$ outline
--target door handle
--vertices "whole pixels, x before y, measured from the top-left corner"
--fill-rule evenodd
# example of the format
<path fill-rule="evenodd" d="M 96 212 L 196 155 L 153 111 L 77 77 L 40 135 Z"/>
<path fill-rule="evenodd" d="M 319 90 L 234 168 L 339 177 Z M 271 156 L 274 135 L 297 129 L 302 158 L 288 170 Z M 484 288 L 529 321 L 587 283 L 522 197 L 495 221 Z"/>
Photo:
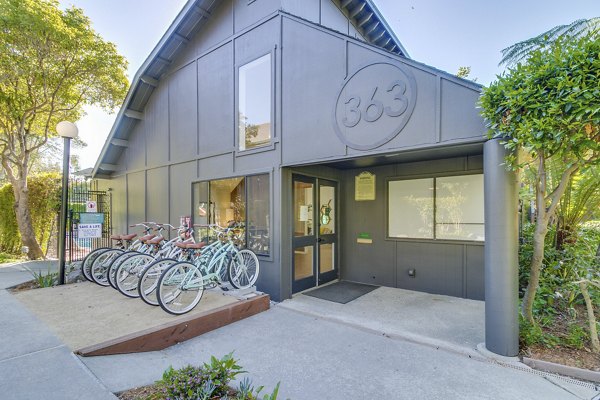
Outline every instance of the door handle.
<path fill-rule="evenodd" d="M 323 239 L 322 238 L 318 238 L 317 241 L 318 243 L 319 241 L 319 243 L 323 241 Z"/>

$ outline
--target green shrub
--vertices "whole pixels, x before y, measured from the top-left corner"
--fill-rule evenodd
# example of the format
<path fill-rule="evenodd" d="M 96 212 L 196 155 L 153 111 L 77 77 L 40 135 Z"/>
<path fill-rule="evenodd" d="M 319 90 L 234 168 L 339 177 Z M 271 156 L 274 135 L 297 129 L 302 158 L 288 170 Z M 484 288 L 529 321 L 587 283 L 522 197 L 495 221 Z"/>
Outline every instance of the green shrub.
<path fill-rule="evenodd" d="M 38 287 L 43 288 L 55 286 L 58 280 L 58 272 L 51 272 L 49 268 L 46 274 L 41 271 L 33 271 L 28 269 Z"/>
<path fill-rule="evenodd" d="M 205 363 L 202 367 L 188 366 L 176 370 L 171 367 L 164 372 L 162 380 L 157 383 L 161 387 L 166 398 L 171 399 L 200 399 L 204 398 L 209 399 L 216 396 L 218 398 L 227 394 L 229 390 L 229 382 L 239 374 L 244 372 L 233 357 L 232 352 L 219 359 L 211 355 L 210 363 Z"/>
<path fill-rule="evenodd" d="M 528 347 L 536 344 L 544 346 L 549 348 L 556 346 L 560 342 L 559 338 L 551 334 L 544 332 L 540 325 L 531 325 L 527 320 L 520 316 L 520 347 Z"/>
<path fill-rule="evenodd" d="M 47 251 L 48 243 L 53 231 L 60 206 L 61 184 L 61 178 L 59 173 L 44 173 L 29 177 L 27 181 L 29 194 L 29 208 L 36 238 L 43 251 Z M 0 187 L 0 251 L 12 254 L 19 254 L 21 243 L 14 206 L 15 200 L 12 185 L 8 184 Z"/>
<path fill-rule="evenodd" d="M 14 262 L 19 260 L 16 255 L 0 252 L 0 264 L 5 263 Z"/>
<path fill-rule="evenodd" d="M 209 363 L 204 363 L 201 367 L 197 367 L 189 365 L 179 369 L 174 369 L 170 367 L 164 372 L 161 380 L 156 383 L 162 393 L 152 396 L 153 399 L 190 400 L 235 399 L 240 400 L 259 400 L 264 387 L 254 388 L 250 379 L 246 378 L 241 381 L 234 397 L 230 397 L 232 390 L 229 385 L 236 376 L 245 372 L 238 364 L 238 360 L 234 359 L 231 352 L 220 359 L 212 356 Z M 263 395 L 262 400 L 277 400 L 279 388 L 279 382 L 272 393 Z"/>
<path fill-rule="evenodd" d="M 587 331 L 582 327 L 578 325 L 571 325 L 569 328 L 569 332 L 568 336 L 564 339 L 565 343 L 570 346 L 575 348 L 580 349 L 584 347 L 586 342 L 589 338 Z"/>

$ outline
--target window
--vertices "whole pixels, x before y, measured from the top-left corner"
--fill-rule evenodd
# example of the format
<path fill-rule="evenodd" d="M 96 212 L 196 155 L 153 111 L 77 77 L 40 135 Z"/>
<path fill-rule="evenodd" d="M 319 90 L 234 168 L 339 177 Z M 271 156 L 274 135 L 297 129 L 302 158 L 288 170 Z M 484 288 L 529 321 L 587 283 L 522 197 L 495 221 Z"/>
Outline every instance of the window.
<path fill-rule="evenodd" d="M 484 241 L 484 219 L 483 174 L 469 175 L 408 180 L 390 181 L 388 185 L 388 236 L 392 238 L 411 238 Z"/>
<path fill-rule="evenodd" d="M 234 221 L 241 231 L 241 235 L 244 239 L 245 246 L 260 255 L 269 255 L 270 249 L 270 185 L 268 173 L 245 177 L 239 177 L 195 183 L 193 188 L 194 224 L 216 224 L 225 228 Z M 201 229 L 197 236 L 200 240 L 211 239 L 209 230 Z"/>
<path fill-rule="evenodd" d="M 247 150 L 266 145 L 270 143 L 271 139 L 272 90 L 271 63 L 271 53 L 244 65 L 239 68 L 238 73 L 239 97 L 238 101 L 239 147 L 240 150 Z"/>
<path fill-rule="evenodd" d="M 431 178 L 413 180 L 393 181 L 389 181 L 389 236 L 399 238 L 426 238 L 433 239 L 433 220 L 434 198 L 433 188 L 434 180 Z"/>
<path fill-rule="evenodd" d="M 441 239 L 474 240 L 484 240 L 484 212 L 483 189 L 483 175 L 454 176 L 450 177 L 436 178 L 436 238 Z"/>

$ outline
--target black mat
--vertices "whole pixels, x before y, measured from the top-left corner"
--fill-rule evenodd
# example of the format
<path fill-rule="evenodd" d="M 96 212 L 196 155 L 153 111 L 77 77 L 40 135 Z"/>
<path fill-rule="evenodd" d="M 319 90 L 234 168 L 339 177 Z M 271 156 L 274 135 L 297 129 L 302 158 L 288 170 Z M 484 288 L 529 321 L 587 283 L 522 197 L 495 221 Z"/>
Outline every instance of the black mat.
<path fill-rule="evenodd" d="M 338 303 L 345 304 L 353 300 L 378 288 L 379 286 L 370 285 L 351 282 L 341 281 L 303 293 L 305 295 L 310 296 Z"/>

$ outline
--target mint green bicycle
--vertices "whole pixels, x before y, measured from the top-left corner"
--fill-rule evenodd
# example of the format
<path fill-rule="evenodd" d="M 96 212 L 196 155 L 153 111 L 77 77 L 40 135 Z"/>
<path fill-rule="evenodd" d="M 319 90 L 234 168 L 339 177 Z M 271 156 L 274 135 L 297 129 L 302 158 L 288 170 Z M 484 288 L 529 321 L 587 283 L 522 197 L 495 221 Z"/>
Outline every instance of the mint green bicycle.
<path fill-rule="evenodd" d="M 255 284 L 259 274 L 259 262 L 257 256 L 251 250 L 238 248 L 239 241 L 230 234 L 234 231 L 224 229 L 219 245 L 215 245 L 213 253 L 203 249 L 201 255 L 191 262 L 183 261 L 175 263 L 166 268 L 159 279 L 156 291 L 158 302 L 162 309 L 171 314 L 180 315 L 189 312 L 199 303 L 206 288 L 211 288 L 222 285 L 226 278 L 235 289 L 247 289 Z"/>

